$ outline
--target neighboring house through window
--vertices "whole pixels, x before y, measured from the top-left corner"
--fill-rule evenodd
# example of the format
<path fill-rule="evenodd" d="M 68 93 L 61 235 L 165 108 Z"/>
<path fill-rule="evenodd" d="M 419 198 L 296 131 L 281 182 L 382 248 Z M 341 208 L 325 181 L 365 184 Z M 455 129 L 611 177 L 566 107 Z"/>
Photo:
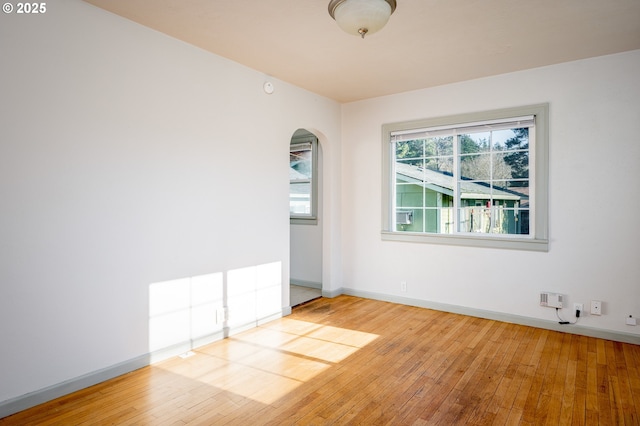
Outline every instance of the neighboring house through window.
<path fill-rule="evenodd" d="M 387 183 L 383 188 L 383 239 L 547 251 L 547 126 L 548 108 L 546 104 L 526 107 L 393 124 L 383 125 L 383 154 Z"/>

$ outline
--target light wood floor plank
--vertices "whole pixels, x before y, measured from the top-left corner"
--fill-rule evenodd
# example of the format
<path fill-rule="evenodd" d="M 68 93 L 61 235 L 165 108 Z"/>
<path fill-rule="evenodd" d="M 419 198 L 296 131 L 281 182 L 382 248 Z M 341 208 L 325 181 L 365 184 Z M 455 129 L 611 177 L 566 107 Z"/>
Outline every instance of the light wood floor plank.
<path fill-rule="evenodd" d="M 348 296 L 330 299 L 322 298 L 294 309 L 292 315 L 195 350 L 195 355 L 187 359 L 174 358 L 136 371 L 0 420 L 0 425 L 144 425 L 163 426 L 186 425 L 468 425 L 640 425 L 640 346 L 632 345 Z"/>

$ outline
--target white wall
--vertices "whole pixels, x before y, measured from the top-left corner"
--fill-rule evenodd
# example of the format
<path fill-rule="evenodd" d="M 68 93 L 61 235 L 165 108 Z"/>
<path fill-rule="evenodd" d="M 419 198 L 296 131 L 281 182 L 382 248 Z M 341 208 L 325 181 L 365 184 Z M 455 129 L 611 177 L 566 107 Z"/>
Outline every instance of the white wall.
<path fill-rule="evenodd" d="M 280 263 L 282 294 L 278 308 L 288 307 L 289 252 L 288 147 L 292 133 L 301 126 L 321 133 L 329 167 L 340 171 L 340 105 L 274 79 L 275 93 L 267 96 L 261 88 L 266 76 L 76 0 L 58 0 L 41 16 L 0 15 L 0 315 L 0 403 L 139 357 L 149 351 L 149 285 L 216 272 L 228 283 L 251 276 L 255 272 L 243 268 Z M 324 229 L 328 248 L 339 254 L 339 213 L 328 214 Z M 325 208 L 340 209 L 339 171 L 326 188 L 332 191 Z M 328 279 L 339 279 L 338 258 L 327 262 Z M 271 279 L 279 272 L 270 267 Z"/>
<path fill-rule="evenodd" d="M 350 212 L 343 215 L 343 272 L 345 288 L 355 292 L 365 292 L 555 321 L 554 309 L 538 307 L 539 291 L 555 291 L 567 295 L 571 307 L 574 302 L 589 303 L 592 298 L 603 301 L 604 313 L 601 317 L 587 316 L 580 319 L 581 326 L 640 336 L 640 327 L 625 326 L 625 317 L 631 314 L 640 318 L 640 81 L 640 51 L 627 53 L 530 70 L 352 103 L 343 106 L 343 212 Z M 549 221 L 550 251 L 546 253 L 474 248 L 381 241 L 381 124 L 386 123 L 533 104 L 550 103 L 550 162 Z M 407 281 L 407 293 L 400 292 L 400 281 Z M 571 308 L 562 313 L 571 318 Z"/>
<path fill-rule="evenodd" d="M 322 218 L 320 217 L 318 223 L 314 225 L 292 224 L 290 231 L 290 277 L 292 283 L 306 286 L 315 287 L 322 284 L 322 254 L 323 249 L 322 240 Z"/>

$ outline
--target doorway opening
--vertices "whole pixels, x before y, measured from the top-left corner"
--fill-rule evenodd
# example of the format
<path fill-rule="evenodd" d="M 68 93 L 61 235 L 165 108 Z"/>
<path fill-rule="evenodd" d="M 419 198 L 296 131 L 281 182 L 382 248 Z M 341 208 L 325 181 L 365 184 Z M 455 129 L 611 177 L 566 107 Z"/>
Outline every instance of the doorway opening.
<path fill-rule="evenodd" d="M 289 187 L 290 213 L 290 306 L 294 307 L 320 297 L 322 293 L 322 240 L 323 236 L 322 227 L 322 151 L 317 136 L 305 129 L 297 129 L 290 141 L 290 156 L 289 169 L 290 183 Z"/>

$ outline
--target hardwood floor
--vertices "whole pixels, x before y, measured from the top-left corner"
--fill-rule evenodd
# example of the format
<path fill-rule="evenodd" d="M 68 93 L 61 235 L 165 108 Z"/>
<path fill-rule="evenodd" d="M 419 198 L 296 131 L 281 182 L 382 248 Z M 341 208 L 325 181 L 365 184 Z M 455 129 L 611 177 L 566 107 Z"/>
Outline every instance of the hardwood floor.
<path fill-rule="evenodd" d="M 195 356 L 168 360 L 0 420 L 0 425 L 104 425 L 108 424 L 163 425 L 326 425 L 330 424 L 389 425 L 640 425 L 640 346 L 347 296 L 331 299 L 321 298 L 295 309 L 292 315 L 219 342 L 194 350 Z"/>

